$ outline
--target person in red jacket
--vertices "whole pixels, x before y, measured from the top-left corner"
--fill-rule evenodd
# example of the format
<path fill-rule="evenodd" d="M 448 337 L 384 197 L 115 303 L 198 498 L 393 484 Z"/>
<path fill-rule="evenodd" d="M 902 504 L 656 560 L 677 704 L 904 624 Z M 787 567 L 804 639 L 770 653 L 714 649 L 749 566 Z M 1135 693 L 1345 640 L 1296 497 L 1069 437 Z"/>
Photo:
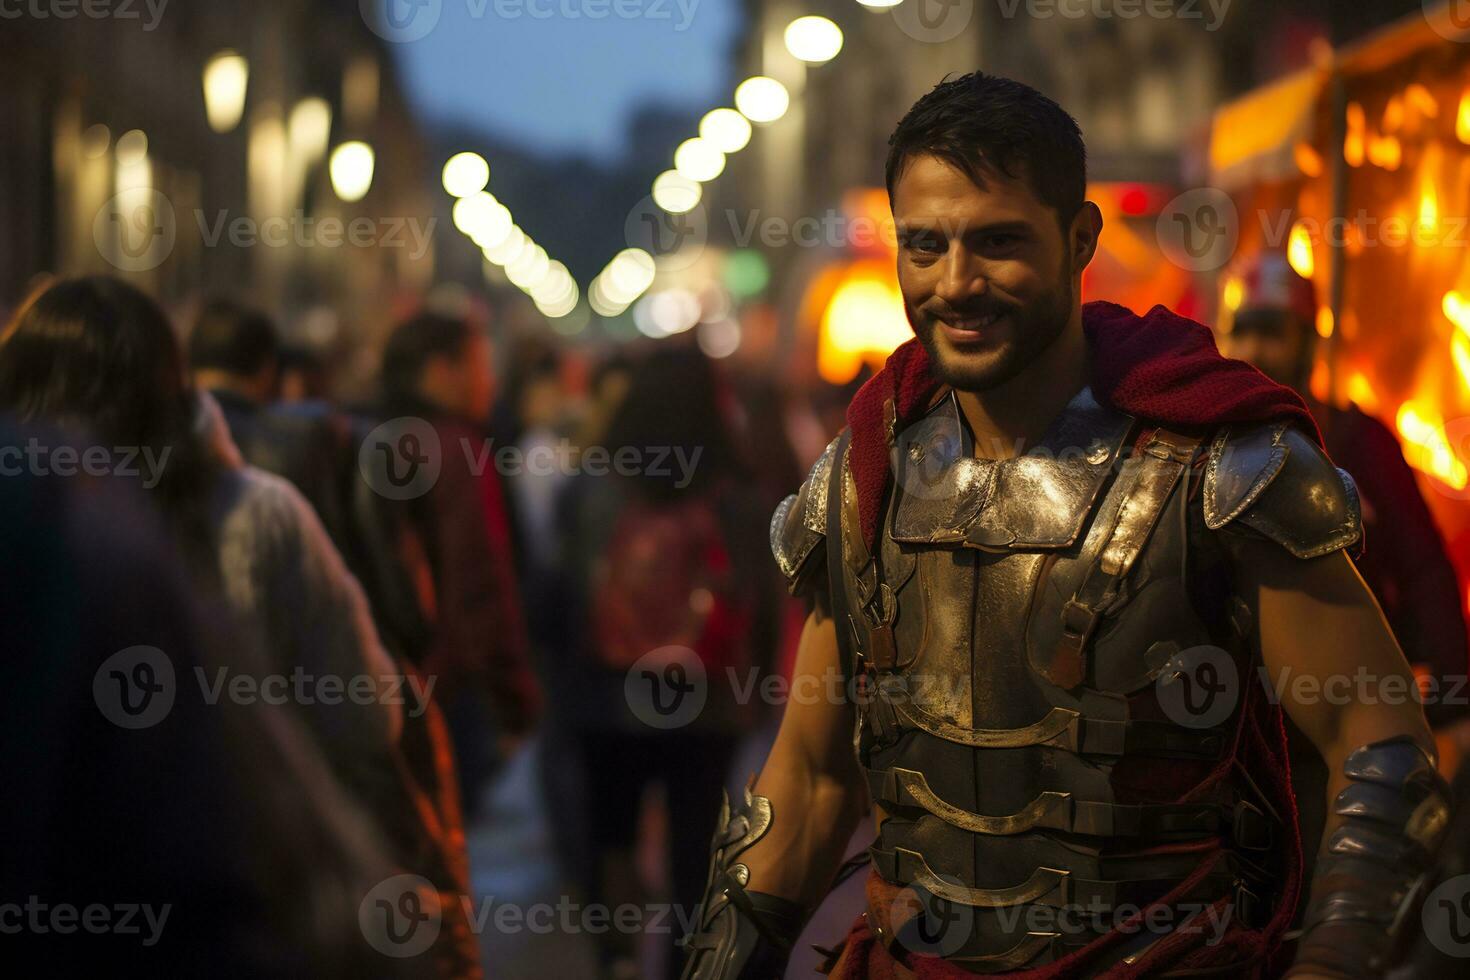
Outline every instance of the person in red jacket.
<path fill-rule="evenodd" d="M 474 813 L 480 789 L 503 757 L 530 732 L 540 713 L 542 697 L 531 663 L 503 483 L 494 463 L 496 455 L 486 427 L 495 391 L 488 338 L 463 319 L 426 311 L 402 323 L 391 336 L 383 353 L 383 416 L 392 417 L 364 440 L 363 463 L 376 489 L 398 499 L 396 548 L 416 596 L 416 628 L 403 630 L 406 657 L 436 684 L 434 696 L 443 707 L 454 738 L 467 818 Z M 388 480 L 394 472 L 410 473 L 430 455 L 432 479 L 405 486 L 399 494 Z"/>
<path fill-rule="evenodd" d="M 1313 398 L 1308 383 L 1316 349 L 1316 299 L 1311 282 L 1298 274 L 1280 251 L 1266 251 L 1232 270 L 1243 284 L 1242 298 L 1219 342 L 1223 353 L 1250 363 L 1279 384 L 1293 388 L 1302 396 L 1318 425 L 1332 460 L 1352 475 L 1361 499 L 1365 545 L 1357 561 L 1358 570 L 1377 598 L 1411 664 L 1436 678 L 1438 692 L 1460 691 L 1470 663 L 1458 581 L 1441 536 L 1396 438 L 1387 427 L 1352 404 L 1340 407 Z M 1432 727 L 1438 730 L 1470 717 L 1470 709 L 1462 697 L 1426 699 L 1425 712 Z"/>

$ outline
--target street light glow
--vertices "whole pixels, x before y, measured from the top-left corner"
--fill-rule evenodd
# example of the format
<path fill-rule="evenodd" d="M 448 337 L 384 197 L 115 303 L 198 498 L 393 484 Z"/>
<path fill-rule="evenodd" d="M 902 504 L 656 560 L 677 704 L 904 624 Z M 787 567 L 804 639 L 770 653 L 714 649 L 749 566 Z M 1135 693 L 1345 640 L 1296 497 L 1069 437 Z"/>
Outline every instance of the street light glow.
<path fill-rule="evenodd" d="M 684 214 L 696 207 L 702 196 L 702 189 L 699 183 L 673 170 L 668 170 L 658 176 L 653 183 L 652 196 L 655 204 L 669 214 Z"/>
<path fill-rule="evenodd" d="M 699 128 L 699 136 L 726 154 L 732 154 L 744 148 L 748 143 L 752 134 L 752 128 L 750 122 L 736 110 L 729 108 L 717 108 L 706 114 L 701 121 Z"/>
<path fill-rule="evenodd" d="M 331 181 L 335 192 L 342 201 L 350 203 L 362 200 L 371 188 L 375 166 L 375 155 L 371 146 L 361 141 L 351 141 L 342 144 L 333 152 L 329 166 Z"/>
<path fill-rule="evenodd" d="M 490 176 L 489 163 L 479 154 L 471 152 L 462 152 L 451 157 L 446 163 L 443 169 L 442 178 L 444 189 L 451 195 L 457 198 L 465 198 L 483 191 L 488 184 Z"/>
<path fill-rule="evenodd" d="M 674 156 L 675 168 L 678 174 L 692 181 L 703 182 L 716 178 L 723 172 L 725 165 L 725 156 L 720 150 L 698 136 L 684 141 L 677 149 Z"/>
<path fill-rule="evenodd" d="M 784 35 L 785 44 L 789 52 L 799 60 L 812 64 L 821 64 L 831 60 L 840 52 L 843 44 L 843 35 L 840 28 L 832 21 L 824 17 L 810 15 L 797 18 L 788 25 Z"/>
<path fill-rule="evenodd" d="M 618 253 L 600 275 L 603 295 L 610 304 L 626 306 L 641 295 L 652 285 L 656 272 L 656 264 L 651 254 L 639 248 L 629 248 Z"/>
<path fill-rule="evenodd" d="M 751 121 L 757 123 L 772 123 L 785 114 L 789 106 L 789 95 L 785 87 L 777 80 L 764 76 L 754 76 L 741 83 L 735 91 L 734 96 L 737 109 Z"/>
<path fill-rule="evenodd" d="M 506 237 L 498 244 L 482 246 L 482 253 L 485 259 L 502 267 L 509 264 L 517 259 L 529 240 L 518 226 L 512 225 Z"/>
<path fill-rule="evenodd" d="M 288 121 L 288 146 L 293 157 L 303 165 L 312 165 L 324 157 L 329 146 L 332 115 L 330 104 L 324 98 L 314 96 L 301 99 L 293 108 Z"/>
<path fill-rule="evenodd" d="M 217 133 L 228 133 L 238 125 L 243 115 L 248 85 L 249 67 L 246 59 L 232 50 L 224 50 L 212 57 L 206 65 L 203 74 L 203 84 L 207 118 L 211 129 Z"/>

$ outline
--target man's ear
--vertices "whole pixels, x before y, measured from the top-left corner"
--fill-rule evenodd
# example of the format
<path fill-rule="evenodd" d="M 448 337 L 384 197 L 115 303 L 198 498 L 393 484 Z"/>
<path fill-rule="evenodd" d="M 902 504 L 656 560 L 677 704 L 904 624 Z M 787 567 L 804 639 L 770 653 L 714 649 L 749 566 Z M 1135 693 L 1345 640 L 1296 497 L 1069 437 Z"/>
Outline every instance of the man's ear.
<path fill-rule="evenodd" d="M 1069 246 L 1073 272 L 1078 275 L 1091 261 L 1096 253 L 1099 238 L 1103 225 L 1103 219 L 1099 208 L 1092 201 L 1085 201 L 1074 218 L 1069 233 Z"/>

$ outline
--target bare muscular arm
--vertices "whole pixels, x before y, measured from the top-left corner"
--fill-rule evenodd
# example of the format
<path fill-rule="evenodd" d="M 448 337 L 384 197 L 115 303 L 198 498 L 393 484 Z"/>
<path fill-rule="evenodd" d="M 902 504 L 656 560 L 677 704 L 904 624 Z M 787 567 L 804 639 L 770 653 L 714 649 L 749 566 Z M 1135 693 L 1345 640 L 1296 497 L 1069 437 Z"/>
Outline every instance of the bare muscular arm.
<path fill-rule="evenodd" d="M 1332 856 L 1333 833 L 1343 827 L 1355 840 L 1364 840 L 1363 817 L 1349 818 L 1337 812 L 1339 794 L 1356 782 L 1355 792 L 1382 792 L 1348 777 L 1343 765 L 1355 750 L 1398 737 L 1408 738 L 1433 761 L 1434 744 L 1421 707 L 1415 698 L 1411 671 L 1377 604 L 1348 557 L 1342 552 L 1304 561 L 1294 558 L 1270 542 L 1247 542 L 1240 564 L 1242 594 L 1255 613 L 1262 661 L 1288 715 L 1324 758 L 1328 771 L 1327 818 L 1296 968 L 1289 975 L 1296 980 L 1336 976 L 1381 975 L 1383 947 L 1378 939 L 1356 949 L 1351 941 L 1377 929 L 1381 938 L 1387 927 L 1361 921 L 1325 922 L 1314 930 L 1314 913 L 1325 909 L 1324 899 L 1359 903 L 1390 920 L 1395 888 L 1342 878 L 1351 868 Z M 1425 815 L 1432 800 L 1421 806 L 1406 792 L 1408 806 Z M 1410 859 L 1397 862 L 1407 880 L 1415 874 Z M 1381 828 L 1406 841 L 1405 828 Z M 1386 861 L 1392 876 L 1395 861 Z M 1423 775 L 1414 779 L 1423 788 Z"/>
<path fill-rule="evenodd" d="M 867 796 L 853 748 L 855 709 L 840 696 L 838 648 L 833 620 L 813 613 L 806 621 L 799 643 L 792 685 L 793 696 L 787 706 L 776 740 L 754 790 L 771 801 L 773 817 L 771 828 L 741 859 L 751 868 L 749 888 L 792 900 L 809 910 L 823 899 L 865 808 Z"/>

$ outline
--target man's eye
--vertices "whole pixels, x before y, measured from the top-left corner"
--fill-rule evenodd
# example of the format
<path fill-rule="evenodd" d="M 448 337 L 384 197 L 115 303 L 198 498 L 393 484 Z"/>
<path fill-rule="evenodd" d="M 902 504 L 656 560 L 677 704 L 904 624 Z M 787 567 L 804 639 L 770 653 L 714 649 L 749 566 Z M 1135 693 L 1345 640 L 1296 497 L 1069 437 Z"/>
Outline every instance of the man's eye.
<path fill-rule="evenodd" d="M 986 236 L 983 242 L 986 249 L 992 251 L 1002 251 L 1014 248 L 1021 242 L 1021 236 L 1011 233 L 999 233 Z"/>
<path fill-rule="evenodd" d="M 922 254 L 934 255 L 942 254 L 945 249 L 943 244 L 938 238 L 923 236 L 916 236 L 908 239 L 907 246 L 911 251 Z"/>

